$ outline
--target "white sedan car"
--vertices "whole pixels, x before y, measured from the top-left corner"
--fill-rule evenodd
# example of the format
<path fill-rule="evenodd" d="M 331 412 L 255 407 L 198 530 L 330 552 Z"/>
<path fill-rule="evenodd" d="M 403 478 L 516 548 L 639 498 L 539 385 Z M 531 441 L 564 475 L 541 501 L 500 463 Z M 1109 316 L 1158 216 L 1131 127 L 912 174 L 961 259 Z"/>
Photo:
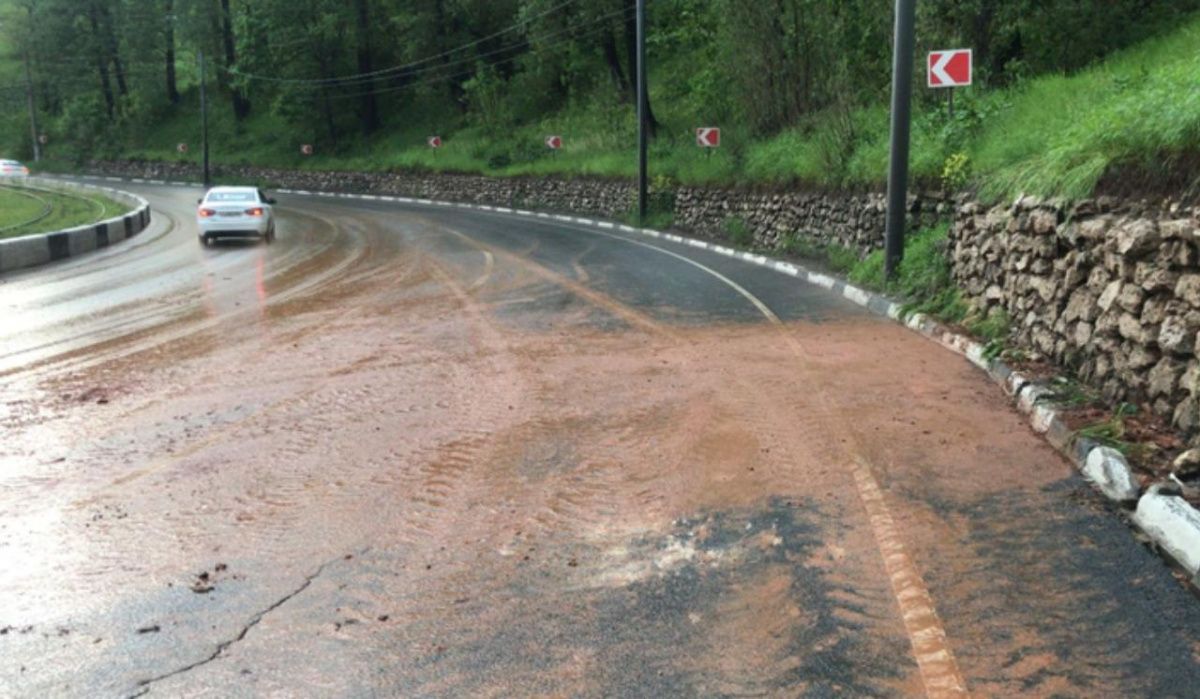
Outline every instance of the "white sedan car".
<path fill-rule="evenodd" d="M 199 202 L 197 213 L 197 223 L 200 242 L 205 245 L 218 238 L 240 238 L 255 237 L 270 243 L 275 239 L 275 222 L 272 205 L 276 203 L 273 198 L 269 198 L 259 189 L 252 187 L 234 187 L 222 186 L 211 188 Z"/>
<path fill-rule="evenodd" d="M 28 168 L 18 161 L 10 160 L 0 159 L 0 177 L 21 177 L 28 176 L 30 173 Z"/>

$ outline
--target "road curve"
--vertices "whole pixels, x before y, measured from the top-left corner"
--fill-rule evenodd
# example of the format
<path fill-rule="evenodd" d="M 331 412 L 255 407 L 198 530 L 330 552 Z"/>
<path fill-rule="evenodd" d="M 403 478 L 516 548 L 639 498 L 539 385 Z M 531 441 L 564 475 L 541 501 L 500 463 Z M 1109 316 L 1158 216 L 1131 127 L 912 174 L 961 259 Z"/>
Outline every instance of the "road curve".
<path fill-rule="evenodd" d="M 1080 696 L 1188 696 L 1200 685 L 1200 604 L 968 363 L 824 290 L 704 250 L 545 219 L 386 202 L 280 195 L 277 243 L 200 247 L 192 222 L 195 188 L 128 185 L 154 206 L 155 225 L 138 238 L 101 252 L 0 280 L 0 696 Z"/>

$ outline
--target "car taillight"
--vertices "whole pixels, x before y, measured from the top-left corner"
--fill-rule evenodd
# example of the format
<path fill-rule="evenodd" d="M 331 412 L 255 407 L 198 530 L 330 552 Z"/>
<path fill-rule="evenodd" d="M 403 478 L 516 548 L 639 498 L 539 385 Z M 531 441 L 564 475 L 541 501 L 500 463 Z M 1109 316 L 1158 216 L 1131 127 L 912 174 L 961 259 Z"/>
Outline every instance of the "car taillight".
<path fill-rule="evenodd" d="M 245 213 L 250 216 L 255 217 L 259 217 L 263 215 L 263 208 L 252 208 L 246 210 Z"/>
<path fill-rule="evenodd" d="M 216 211 L 211 209 L 205 208 L 200 208 L 198 211 L 198 215 L 202 218 L 206 218 L 214 216 L 216 213 Z"/>

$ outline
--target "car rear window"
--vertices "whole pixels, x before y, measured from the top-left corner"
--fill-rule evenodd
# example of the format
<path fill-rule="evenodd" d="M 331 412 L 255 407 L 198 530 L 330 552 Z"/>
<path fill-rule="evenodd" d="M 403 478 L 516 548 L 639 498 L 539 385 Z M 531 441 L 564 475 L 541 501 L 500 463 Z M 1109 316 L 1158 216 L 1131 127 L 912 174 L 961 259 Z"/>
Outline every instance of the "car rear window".
<path fill-rule="evenodd" d="M 246 192 L 210 192 L 207 197 L 207 201 L 212 202 L 251 202 L 256 201 L 256 197 L 254 193 Z"/>

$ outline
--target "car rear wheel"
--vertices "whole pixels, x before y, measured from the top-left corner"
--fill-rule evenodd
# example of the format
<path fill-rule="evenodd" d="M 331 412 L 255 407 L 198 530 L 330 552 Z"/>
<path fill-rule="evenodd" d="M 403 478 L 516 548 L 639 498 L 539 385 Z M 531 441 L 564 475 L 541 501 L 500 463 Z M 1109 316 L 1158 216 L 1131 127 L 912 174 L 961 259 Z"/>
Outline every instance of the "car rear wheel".
<path fill-rule="evenodd" d="M 210 242 L 211 242 L 209 237 L 205 235 L 200 235 L 199 239 L 202 246 L 206 247 L 210 246 Z"/>

